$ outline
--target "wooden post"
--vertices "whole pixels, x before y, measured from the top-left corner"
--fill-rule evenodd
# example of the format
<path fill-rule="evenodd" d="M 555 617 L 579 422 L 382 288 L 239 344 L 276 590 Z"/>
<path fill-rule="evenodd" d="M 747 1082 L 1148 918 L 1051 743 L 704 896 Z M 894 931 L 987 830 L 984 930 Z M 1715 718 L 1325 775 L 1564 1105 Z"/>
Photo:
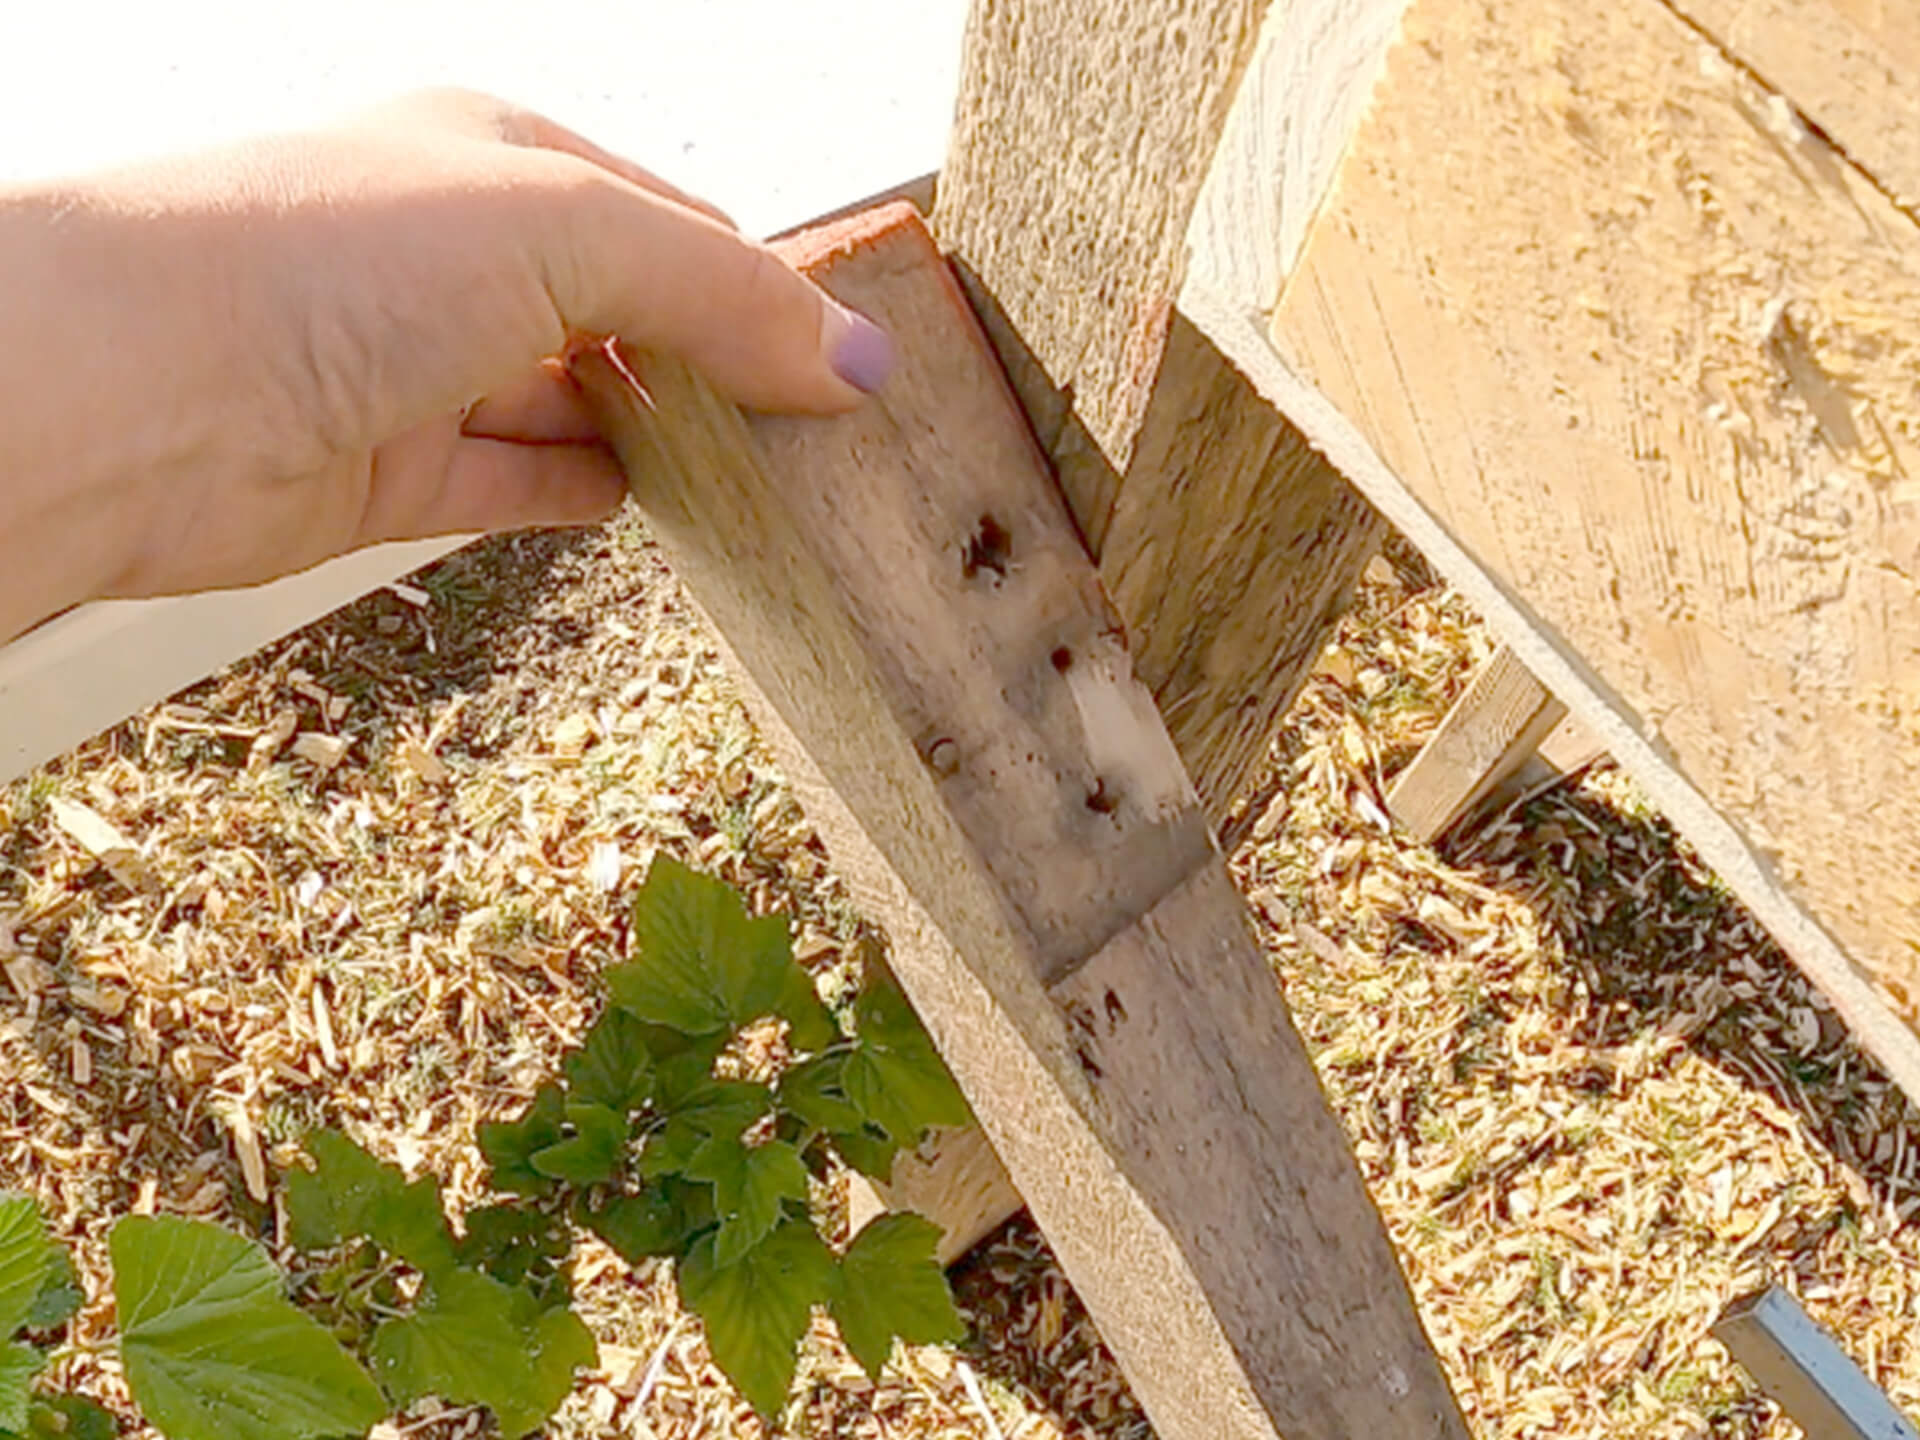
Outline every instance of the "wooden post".
<path fill-rule="evenodd" d="M 903 344 L 902 366 L 877 401 L 836 422 L 745 419 L 673 363 L 631 356 L 635 385 L 606 357 L 585 356 L 578 366 L 668 557 L 754 684 L 770 737 L 857 896 L 892 939 L 892 962 L 1161 1434 L 1174 1439 L 1466 1435 L 1380 1223 L 1209 835 L 1206 819 L 1147 691 L 1134 679 L 1117 623 L 1013 397 L 926 233 L 905 208 L 810 240 L 803 256 L 827 288 L 885 325 Z"/>
<path fill-rule="evenodd" d="M 1394 820 L 1418 842 L 1433 842 L 1488 799 L 1533 756 L 1546 737 L 1566 715 L 1566 707 L 1546 690 L 1507 647 L 1502 646 L 1479 670 L 1418 756 L 1396 779 L 1386 799 Z"/>

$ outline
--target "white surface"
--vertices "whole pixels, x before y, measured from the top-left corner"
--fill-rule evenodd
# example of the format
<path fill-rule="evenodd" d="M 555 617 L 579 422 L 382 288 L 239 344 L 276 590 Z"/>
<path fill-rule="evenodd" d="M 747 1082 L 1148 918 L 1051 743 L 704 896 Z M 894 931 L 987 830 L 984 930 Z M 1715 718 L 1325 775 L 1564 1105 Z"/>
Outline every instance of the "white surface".
<path fill-rule="evenodd" d="M 486 0 L 323 0 L 307 6 L 182 0 L 147 6 L 0 0 L 6 6 L 0 70 L 0 182 L 70 173 L 315 122 L 420 86 L 456 84 L 493 92 L 543 112 L 727 209 L 748 233 L 771 233 L 938 168 L 945 156 L 967 0 L 723 0 L 586 0 L 564 9 Z M 370 551 L 259 590 L 83 608 L 0 650 L 0 782 L 32 767 L 130 714 L 450 548 L 442 542 Z"/>
<path fill-rule="evenodd" d="M 0 180 L 47 176 L 308 123 L 421 86 L 453 84 L 487 90 L 536 109 L 721 205 L 750 233 L 768 233 L 940 166 L 951 118 L 966 0 L 590 0 L 561 7 L 497 0 L 331 0 L 289 4 L 242 0 L 169 0 L 156 4 L 8 0 L 0 59 Z"/>

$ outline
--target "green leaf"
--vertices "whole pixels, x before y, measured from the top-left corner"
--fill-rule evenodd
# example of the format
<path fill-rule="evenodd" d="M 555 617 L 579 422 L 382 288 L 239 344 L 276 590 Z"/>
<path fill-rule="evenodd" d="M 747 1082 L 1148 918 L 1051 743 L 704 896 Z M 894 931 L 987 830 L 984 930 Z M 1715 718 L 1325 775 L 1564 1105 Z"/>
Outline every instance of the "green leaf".
<path fill-rule="evenodd" d="M 84 1302 L 84 1292 L 70 1254 L 64 1247 L 54 1245 L 40 1288 L 33 1301 L 24 1323 L 27 1329 L 44 1330 L 63 1324 L 75 1314 Z"/>
<path fill-rule="evenodd" d="M 117 1440 L 118 1428 L 111 1414 L 95 1402 L 74 1396 L 55 1396 L 36 1399 L 22 1440 Z"/>
<path fill-rule="evenodd" d="M 405 1405 L 430 1394 L 454 1404 L 483 1404 L 494 1410 L 507 1434 L 520 1435 L 544 1416 L 515 1429 L 535 1382 L 526 1339 L 514 1316 L 513 1291 L 476 1271 L 453 1271 L 433 1281 L 426 1301 L 411 1315 L 380 1324 L 368 1349 L 377 1375 L 395 1405 Z"/>
<path fill-rule="evenodd" d="M 25 1430 L 29 1422 L 28 1406 L 31 1383 L 45 1365 L 45 1356 L 35 1347 L 18 1343 L 0 1344 L 0 1430 L 15 1432 Z"/>
<path fill-rule="evenodd" d="M 526 1287 L 542 1298 L 550 1297 L 563 1277 L 559 1268 L 570 1252 L 570 1240 L 559 1218 L 519 1203 L 502 1203 L 473 1209 L 465 1215 L 466 1236 L 457 1244 L 456 1257 L 462 1267 L 481 1270 L 507 1286 Z M 559 1284 L 559 1299 L 566 1300 L 566 1286 Z"/>
<path fill-rule="evenodd" d="M 533 1155 L 564 1140 L 565 1100 L 560 1086 L 548 1083 L 537 1092 L 527 1110 L 515 1121 L 484 1123 L 477 1128 L 478 1143 L 491 1168 L 490 1184 L 499 1191 L 531 1196 L 545 1195 L 553 1189 L 553 1180 L 533 1166 Z"/>
<path fill-rule="evenodd" d="M 665 1116 L 665 1123 L 648 1137 L 640 1158 L 641 1175 L 650 1178 L 684 1171 L 694 1155 L 707 1140 L 717 1135 L 736 1137 L 771 1111 L 773 1094 L 766 1086 L 746 1081 L 707 1082 L 682 1098 L 679 1105 Z"/>
<path fill-rule="evenodd" d="M 641 1024 L 640 1028 L 653 1059 L 654 1077 L 654 1104 L 664 1110 L 672 1110 L 690 1093 L 711 1081 L 714 1062 L 731 1041 L 731 1033 L 726 1031 L 700 1036 L 687 1036 L 662 1026 Z"/>
<path fill-rule="evenodd" d="M 632 936 L 637 958 L 605 974 L 614 1002 L 640 1019 L 694 1035 L 729 1030 L 781 1009 L 782 1000 L 790 995 L 787 971 L 794 968 L 788 924 L 781 916 L 750 918 L 738 893 L 719 880 L 699 874 L 667 856 L 656 856 L 632 908 Z"/>
<path fill-rule="evenodd" d="M 689 1179 L 712 1182 L 715 1192 L 715 1208 L 721 1223 L 714 1241 L 714 1264 L 723 1267 L 734 1264 L 774 1228 L 782 1217 L 784 1202 L 791 1201 L 804 1207 L 808 1197 L 807 1173 L 795 1146 L 777 1140 L 749 1148 L 738 1137 L 718 1136 L 708 1140 L 692 1157 L 685 1172 Z"/>
<path fill-rule="evenodd" d="M 47 1238 L 43 1215 L 37 1202 L 28 1196 L 0 1194 L 0 1340 L 13 1335 L 26 1321 L 41 1290 L 58 1247 Z"/>
<path fill-rule="evenodd" d="M 642 1023 L 626 1011 L 611 1005 L 603 1011 L 580 1048 L 568 1057 L 565 1068 L 571 1102 L 597 1104 L 622 1115 L 642 1107 L 652 1095 L 653 1067 Z"/>
<path fill-rule="evenodd" d="M 840 1260 L 841 1279 L 829 1307 L 846 1343 L 871 1378 L 877 1381 L 897 1338 L 913 1344 L 954 1343 L 965 1337 L 965 1327 L 935 1253 L 942 1230 L 926 1218 L 910 1214 L 890 1214 L 877 1217 L 863 1228 Z"/>
<path fill-rule="evenodd" d="M 884 1183 L 890 1181 L 893 1161 L 903 1147 L 894 1139 L 876 1127 L 869 1125 L 852 1131 L 833 1132 L 830 1136 L 834 1149 L 845 1163 L 860 1174 Z"/>
<path fill-rule="evenodd" d="M 438 1182 L 428 1175 L 408 1184 L 399 1166 L 381 1161 L 337 1130 L 325 1129 L 310 1133 L 303 1145 L 316 1164 L 314 1171 L 294 1170 L 287 1176 L 287 1205 L 292 1239 L 301 1248 L 325 1248 L 355 1237 L 368 1237 L 388 1253 L 430 1274 L 454 1267 L 455 1261 L 452 1236 L 442 1206 Z"/>
<path fill-rule="evenodd" d="M 542 1175 L 582 1186 L 604 1182 L 614 1175 L 629 1136 L 627 1117 L 600 1104 L 568 1104 L 564 1107 L 565 1125 L 562 1141 L 532 1154 L 531 1167 Z"/>
<path fill-rule="evenodd" d="M 780 1078 L 777 1101 L 781 1108 L 816 1129 L 826 1131 L 857 1130 L 864 1124 L 864 1115 L 847 1097 L 844 1087 L 845 1055 L 823 1055 L 789 1068 Z"/>
<path fill-rule="evenodd" d="M 280 1275 L 256 1244 L 216 1226 L 172 1217 L 127 1217 L 116 1223 L 110 1241 L 123 1361 L 130 1390 L 148 1419 L 171 1440 L 285 1440 L 361 1433 L 386 1413 L 386 1404 L 363 1370 L 320 1325 L 297 1309 L 280 1293 Z"/>
<path fill-rule="evenodd" d="M 715 1222 L 714 1193 L 711 1185 L 686 1181 L 676 1175 L 666 1175 L 638 1195 L 621 1195 L 596 1210 L 582 1209 L 578 1218 L 633 1266 L 650 1257 L 679 1257 L 685 1253 L 692 1238 Z"/>
<path fill-rule="evenodd" d="M 534 1384 L 528 1395 L 528 1408 L 540 1410 L 535 1426 L 553 1414 L 573 1389 L 577 1371 L 594 1367 L 598 1362 L 597 1345 L 589 1328 L 568 1308 L 556 1308 L 539 1313 L 525 1333 L 531 1348 Z"/>
<path fill-rule="evenodd" d="M 789 960 L 783 971 L 781 993 L 774 1011 L 789 1022 L 789 1041 L 793 1050 L 803 1053 L 822 1051 L 839 1039 L 839 1030 L 831 1012 L 820 998 L 812 976 L 797 962 Z"/>
<path fill-rule="evenodd" d="M 681 1298 L 703 1321 L 713 1359 L 763 1418 L 771 1420 L 785 1402 L 796 1365 L 796 1348 L 807 1327 L 812 1306 L 828 1299 L 837 1278 L 832 1255 L 807 1221 L 786 1221 L 732 1266 L 716 1265 L 712 1237 L 702 1238 L 677 1270 Z"/>
<path fill-rule="evenodd" d="M 927 1129 L 937 1125 L 963 1126 L 972 1120 L 965 1101 L 902 993 L 889 983 L 871 984 L 856 1004 L 857 1045 L 844 1064 L 843 1083 L 846 1094 L 868 1119 L 907 1148 L 917 1145 Z"/>

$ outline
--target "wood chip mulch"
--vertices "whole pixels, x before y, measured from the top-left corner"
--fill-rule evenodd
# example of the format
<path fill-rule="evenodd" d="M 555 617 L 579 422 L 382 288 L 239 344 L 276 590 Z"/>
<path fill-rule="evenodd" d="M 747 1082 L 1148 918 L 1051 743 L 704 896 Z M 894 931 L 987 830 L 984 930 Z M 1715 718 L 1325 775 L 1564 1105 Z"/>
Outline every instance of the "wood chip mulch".
<path fill-rule="evenodd" d="M 712 869 L 794 919 L 805 963 L 849 985 L 871 937 L 752 730 L 698 622 L 631 516 L 589 533 L 489 541 L 310 627 L 0 790 L 0 1186 L 38 1194 L 94 1293 L 55 1376 L 130 1414 L 112 1348 L 103 1241 L 114 1216 L 133 1211 L 198 1214 L 283 1240 L 274 1176 L 305 1128 L 332 1121 L 471 1202 L 480 1182 L 473 1126 L 517 1109 L 593 1016 L 597 972 L 623 952 L 622 897 L 659 849 Z M 1913 1108 L 1625 777 L 1603 765 L 1441 851 L 1406 844 L 1384 824 L 1384 791 L 1492 645 L 1473 616 L 1399 550 L 1375 565 L 1237 820 L 1236 873 L 1477 1435 L 1783 1437 L 1794 1434 L 1706 1332 L 1725 1301 L 1772 1278 L 1786 1282 L 1909 1414 L 1920 1414 L 1920 1133 Z M 912 1350 L 874 1387 L 823 1324 L 808 1343 L 791 1433 L 877 1440 L 1141 1440 L 1152 1433 L 1037 1231 L 1017 1220 L 955 1273 L 976 1338 L 958 1351 Z M 765 1432 L 720 1382 L 665 1279 L 587 1243 L 577 1256 L 602 1361 L 548 1432 L 553 1436 L 758 1437 Z M 426 1408 L 384 1432 L 428 1439 L 483 1433 L 482 1415 Z"/>

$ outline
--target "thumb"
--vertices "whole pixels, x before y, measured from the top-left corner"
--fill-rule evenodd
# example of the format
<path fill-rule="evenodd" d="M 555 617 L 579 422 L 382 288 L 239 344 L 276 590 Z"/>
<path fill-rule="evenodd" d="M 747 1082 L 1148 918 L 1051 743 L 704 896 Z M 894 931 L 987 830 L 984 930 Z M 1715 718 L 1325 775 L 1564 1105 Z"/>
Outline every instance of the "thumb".
<path fill-rule="evenodd" d="M 838 303 L 769 250 L 710 217 L 597 168 L 571 195 L 564 225 L 542 224 L 534 232 L 550 289 L 568 328 L 680 355 L 729 398 L 754 409 L 836 414 L 852 408 L 884 382 L 894 365 L 893 343 L 874 323 Z"/>

